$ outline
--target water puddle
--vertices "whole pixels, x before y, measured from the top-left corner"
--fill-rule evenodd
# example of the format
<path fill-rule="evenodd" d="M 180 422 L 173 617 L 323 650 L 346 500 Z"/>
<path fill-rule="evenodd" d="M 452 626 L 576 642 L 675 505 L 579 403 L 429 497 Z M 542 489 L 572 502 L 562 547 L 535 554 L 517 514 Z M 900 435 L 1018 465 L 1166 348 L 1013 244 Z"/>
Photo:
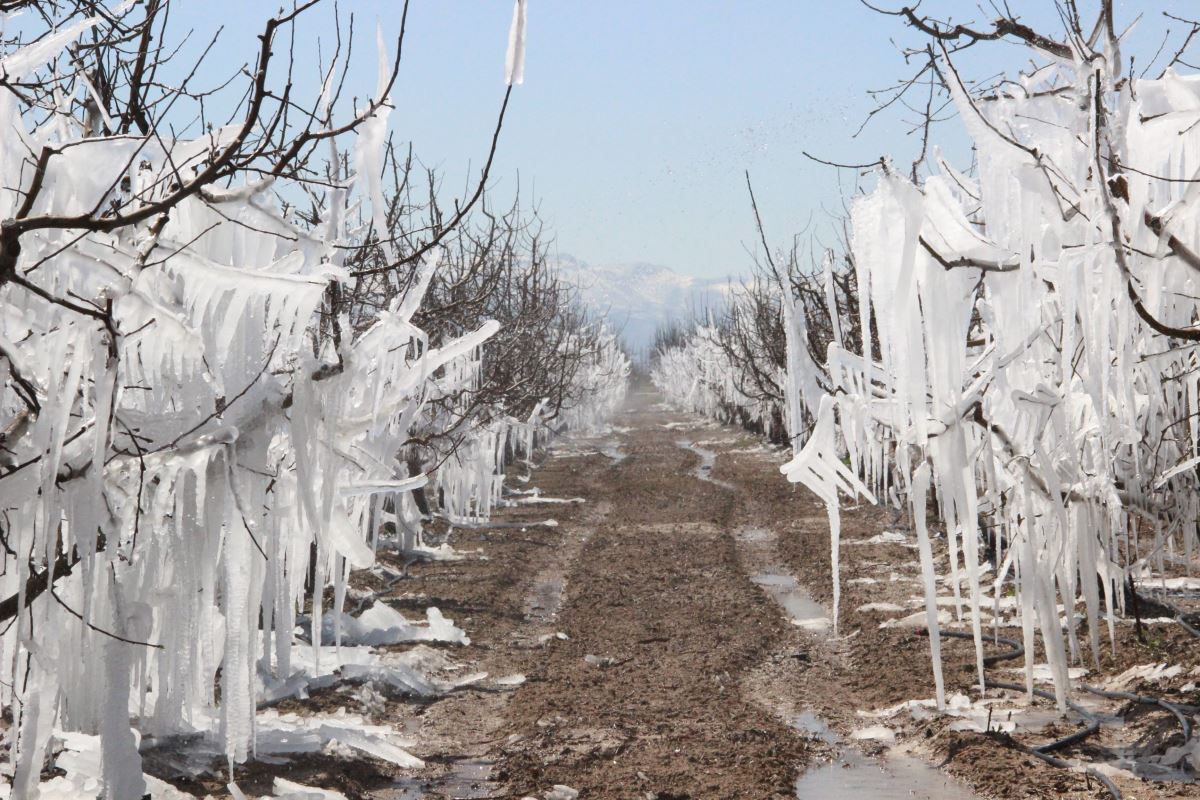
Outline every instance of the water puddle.
<path fill-rule="evenodd" d="M 560 569 L 555 568 L 545 571 L 536 577 L 532 588 L 526 598 L 524 614 L 526 620 L 540 624 L 547 624 L 555 618 L 562 605 L 565 580 Z"/>
<path fill-rule="evenodd" d="M 810 769 L 798 778 L 795 785 L 795 795 L 800 800 L 865 800 L 869 798 L 926 798 L 930 800 L 977 800 L 976 795 L 954 780 L 919 759 L 899 754 L 889 754 L 877 759 L 869 758 L 854 749 L 842 751 L 838 758 L 828 764 Z"/>
<path fill-rule="evenodd" d="M 841 739 L 836 732 L 832 730 L 824 720 L 811 711 L 804 711 L 792 718 L 789 723 L 791 727 L 804 733 L 810 737 L 820 740 L 830 747 L 836 746 Z"/>
<path fill-rule="evenodd" d="M 675 443 L 680 448 L 688 450 L 700 456 L 701 463 L 694 473 L 697 478 L 729 490 L 736 489 L 732 484 L 713 478 L 712 473 L 715 463 L 717 454 L 713 451 L 705 449 L 688 440 L 680 440 Z"/>
<path fill-rule="evenodd" d="M 932 800 L 979 800 L 968 789 L 918 758 L 892 750 L 876 758 L 869 757 L 850 745 L 817 714 L 807 710 L 798 712 L 773 706 L 773 710 L 795 730 L 807 738 L 823 744 L 835 754 L 831 762 L 808 769 L 795 782 L 795 795 L 800 800 L 873 800 L 877 798 L 928 798 Z M 780 568 L 776 547 L 777 533 L 768 529 L 745 526 L 734 533 L 742 563 L 752 582 L 767 592 L 783 610 L 793 624 L 816 633 L 826 633 L 831 626 L 826 610 L 812 598 L 796 578 Z M 861 731 L 855 738 L 894 741 L 894 733 L 881 726 Z"/>
<path fill-rule="evenodd" d="M 382 800 L 419 800 L 423 798 L 452 798 L 456 800 L 472 800 L 502 796 L 500 785 L 493 779 L 495 763 L 485 759 L 472 758 L 448 759 L 444 764 L 444 774 L 416 777 L 401 777 L 392 787 L 377 795 Z"/>
<path fill-rule="evenodd" d="M 868 800 L 874 798 L 927 798 L 931 800 L 979 800 L 974 794 L 958 782 L 919 759 L 892 751 L 873 759 L 853 748 L 841 746 L 841 738 L 823 719 L 808 710 L 790 718 L 790 726 L 811 738 L 816 739 L 836 750 L 836 757 L 830 763 L 808 769 L 795 782 L 795 794 L 798 800 Z"/>
<path fill-rule="evenodd" d="M 765 590 L 784 610 L 793 624 L 806 630 L 825 631 L 830 627 L 830 621 L 823 607 L 811 598 L 794 577 L 780 573 L 762 572 L 752 576 L 751 581 Z"/>
<path fill-rule="evenodd" d="M 565 638 L 565 634 L 555 630 L 554 624 L 565 602 L 565 589 L 571 563 L 578 557 L 590 535 L 590 530 L 584 529 L 570 532 L 558 552 L 558 558 L 535 575 L 525 597 L 522 610 L 525 624 L 513 632 L 515 647 L 532 648 L 543 646 L 554 638 Z M 603 502 L 597 509 L 599 513 L 606 513 Z"/>
<path fill-rule="evenodd" d="M 751 582 L 763 589 L 783 610 L 792 624 L 810 631 L 824 633 L 832 626 L 826 609 L 812 597 L 796 578 L 779 566 L 779 558 L 776 548 L 777 534 L 769 529 L 754 527 L 743 527 L 734 533 L 743 567 L 749 575 Z"/>

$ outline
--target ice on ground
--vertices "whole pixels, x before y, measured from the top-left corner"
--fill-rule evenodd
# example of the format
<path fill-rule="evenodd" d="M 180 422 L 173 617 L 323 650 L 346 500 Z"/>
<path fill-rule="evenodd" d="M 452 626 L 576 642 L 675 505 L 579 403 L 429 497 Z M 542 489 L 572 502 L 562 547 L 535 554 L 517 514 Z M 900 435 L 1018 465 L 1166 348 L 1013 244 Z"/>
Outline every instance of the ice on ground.
<path fill-rule="evenodd" d="M 458 665 L 444 652 L 419 644 L 408 650 L 378 652 L 367 646 L 323 646 L 319 653 L 319 667 L 311 648 L 296 648 L 292 663 L 296 670 L 284 680 L 260 674 L 263 685 L 258 692 L 259 704 L 273 704 L 286 697 L 304 696 L 307 691 L 337 684 L 344 680 L 375 682 L 401 692 L 420 697 L 433 697 L 480 680 L 486 675 L 478 674 L 457 676 Z"/>
<path fill-rule="evenodd" d="M 877 710 L 861 710 L 857 712 L 858 716 L 869 719 L 890 719 L 906 712 L 916 721 L 923 721 L 939 716 L 954 718 L 949 729 L 956 731 L 1019 733 L 1040 731 L 1048 725 L 1062 720 L 1065 716 L 1056 709 L 1032 705 L 1023 695 L 1015 697 L 972 699 L 962 693 L 954 693 L 947 697 L 944 708 L 938 712 L 936 700 L 932 698 L 911 700 Z"/>
<path fill-rule="evenodd" d="M 608 666 L 614 664 L 616 660 L 611 657 L 603 657 L 592 654 L 588 654 L 583 657 L 585 662 L 592 666 Z"/>
<path fill-rule="evenodd" d="M 95 800 L 103 793 L 100 737 L 78 733 L 57 731 L 51 737 L 63 748 L 54 760 L 54 768 L 64 773 L 38 783 L 37 800 Z M 184 793 L 167 783 L 149 775 L 142 775 L 150 800 L 195 800 L 191 795 Z M 8 783 L 0 783 L 0 800 L 10 800 L 12 789 Z"/>
<path fill-rule="evenodd" d="M 795 578 L 789 575 L 773 573 L 760 573 L 751 577 L 752 582 L 764 589 L 787 614 L 792 624 L 807 630 L 820 632 L 827 630 L 831 626 L 831 622 L 823 606 L 813 600 Z"/>
<path fill-rule="evenodd" d="M 435 607 L 426 608 L 426 620 L 424 624 L 410 620 L 386 603 L 378 602 L 357 617 L 344 613 L 340 615 L 328 614 L 322 619 L 322 636 L 324 641 L 334 641 L 335 620 L 340 622 L 341 642 L 345 645 L 383 646 L 411 642 L 427 642 L 432 641 L 466 645 L 471 643 L 464 631 L 456 626 Z"/>
<path fill-rule="evenodd" d="M 272 788 L 273 796 L 262 800 L 347 800 L 344 794 L 335 791 L 311 787 L 276 777 Z"/>
<path fill-rule="evenodd" d="M 1200 590 L 1200 577 L 1162 577 L 1146 574 L 1139 581 L 1139 588 L 1151 590 L 1158 589 L 1178 591 Z"/>
<path fill-rule="evenodd" d="M 885 531 L 866 539 L 851 539 L 843 540 L 842 545 L 864 545 L 887 544 L 908 544 L 907 538 L 903 533 L 889 531 Z"/>
<path fill-rule="evenodd" d="M 894 743 L 896 739 L 895 731 L 883 725 L 878 725 L 856 730 L 851 733 L 851 739 L 862 741 L 866 740 L 873 741 L 879 741 L 887 743 Z"/>
<path fill-rule="evenodd" d="M 900 618 L 887 620 L 879 624 L 880 629 L 900 628 L 905 629 L 927 628 L 927 614 L 924 610 L 916 613 Z M 939 626 L 950 625 L 953 621 L 953 616 L 948 610 L 939 610 L 937 617 Z"/>
<path fill-rule="evenodd" d="M 855 611 L 862 612 L 901 612 L 907 609 L 903 606 L 888 602 L 873 602 L 859 606 Z"/>
<path fill-rule="evenodd" d="M 523 497 L 510 502 L 512 506 L 545 504 L 550 505 L 557 504 L 561 505 L 568 504 L 581 504 L 586 502 L 586 499 L 581 497 L 563 498 L 549 497 L 538 495 Z"/>
<path fill-rule="evenodd" d="M 476 551 L 461 551 L 453 547 L 448 542 L 435 546 L 419 544 L 403 548 L 394 548 L 408 559 L 417 561 L 440 562 L 450 562 L 463 561 Z"/>
<path fill-rule="evenodd" d="M 1165 662 L 1156 664 L 1147 664 L 1134 666 L 1117 676 L 1107 681 L 1105 685 L 1110 689 L 1123 689 L 1139 681 L 1145 681 L 1157 683 L 1176 677 L 1183 673 L 1183 667 L 1179 665 L 1168 666 Z"/>
<path fill-rule="evenodd" d="M 527 679 L 525 675 L 520 673 L 515 673 L 513 674 L 495 679 L 494 684 L 498 686 L 518 686 L 524 684 Z"/>
<path fill-rule="evenodd" d="M 310 714 L 283 713 L 270 709 L 259 713 L 257 720 L 256 752 L 260 755 L 276 756 L 319 752 L 333 744 L 339 744 L 359 752 L 405 768 L 423 767 L 423 761 L 404 750 L 413 744 L 389 726 L 372 724 L 364 716 L 341 709 L 332 714 Z"/>
<path fill-rule="evenodd" d="M 449 677 L 460 669 L 446 653 L 421 645 L 402 653 L 388 653 L 371 662 L 344 665 L 341 669 L 341 675 L 346 679 L 367 681 L 386 685 L 395 690 L 419 697 L 432 697 L 448 693 L 454 690 L 477 683 L 487 677 L 487 673 L 476 672 L 461 676 Z"/>
<path fill-rule="evenodd" d="M 1052 666 L 1045 663 L 1039 663 L 1033 665 L 1031 672 L 1033 680 L 1037 682 L 1051 682 L 1055 679 Z M 1072 667 L 1068 669 L 1068 676 L 1072 681 L 1077 680 L 1085 676 L 1089 673 L 1088 669 L 1081 667 Z M 1013 674 L 1025 675 L 1026 671 L 1024 667 L 1011 667 L 1004 670 L 1007 672 Z"/>

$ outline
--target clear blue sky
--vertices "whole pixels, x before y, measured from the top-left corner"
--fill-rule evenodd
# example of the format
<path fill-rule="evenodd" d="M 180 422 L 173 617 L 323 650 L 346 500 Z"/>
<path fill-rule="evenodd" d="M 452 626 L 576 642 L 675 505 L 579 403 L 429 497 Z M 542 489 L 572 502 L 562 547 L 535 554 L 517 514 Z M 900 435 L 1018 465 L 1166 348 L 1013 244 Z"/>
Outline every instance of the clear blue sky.
<path fill-rule="evenodd" d="M 519 179 L 524 195 L 537 200 L 562 252 L 593 263 L 647 261 L 708 278 L 744 271 L 756 238 L 742 171 L 749 169 L 772 243 L 784 244 L 812 220 L 828 233 L 826 209 L 838 209 L 851 177 L 804 159 L 802 149 L 836 160 L 866 162 L 888 152 L 901 160 L 915 147 L 900 114 L 887 115 L 851 139 L 871 105 L 866 93 L 906 74 L 895 43 L 919 43 L 897 20 L 872 13 L 855 0 L 739 0 L 530 0 L 526 82 L 516 90 L 492 182 L 498 197 L 510 196 Z M 413 0 L 392 123 L 398 136 L 412 141 L 419 158 L 444 170 L 447 191 L 463 185 L 469 165 L 480 166 L 503 91 L 503 63 L 512 5 L 508 0 Z M 279 4 L 257 0 L 173 0 L 175 34 L 195 27 L 197 38 L 226 25 L 209 67 L 216 76 L 248 60 L 263 21 Z M 380 21 L 391 45 L 399 28 L 399 0 L 340 0 L 341 17 L 354 13 L 357 29 L 351 88 L 364 97 L 375 85 L 375 23 Z M 1125 24 L 1146 10 L 1129 49 L 1149 59 L 1165 31 L 1160 8 L 1186 15 L 1195 0 L 1117 0 Z M 334 7 L 331 3 L 308 13 L 296 46 L 311 57 L 301 65 L 316 74 L 315 41 L 331 48 Z M 1033 26 L 1057 34 L 1062 30 L 1051 0 L 1011 0 L 1010 5 Z M 927 0 L 922 9 L 960 21 L 988 19 L 970 0 Z M 1027 61 L 1021 47 L 1002 45 L 989 48 L 988 61 L 971 65 L 975 75 Z M 954 121 L 941 126 L 951 154 L 964 155 Z M 878 0 L 876 4 L 899 7 L 901 0 Z"/>

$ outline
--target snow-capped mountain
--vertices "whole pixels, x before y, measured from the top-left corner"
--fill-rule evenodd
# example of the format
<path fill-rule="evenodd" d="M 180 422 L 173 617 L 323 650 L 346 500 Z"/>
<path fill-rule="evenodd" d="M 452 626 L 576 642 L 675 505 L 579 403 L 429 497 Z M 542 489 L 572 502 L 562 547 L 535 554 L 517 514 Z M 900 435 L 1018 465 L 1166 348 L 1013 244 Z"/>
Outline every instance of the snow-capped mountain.
<path fill-rule="evenodd" d="M 636 358 L 643 358 L 652 346 L 656 329 L 662 324 L 671 320 L 685 320 L 722 307 L 730 285 L 729 279 L 703 279 L 678 273 L 664 266 L 645 263 L 592 265 L 569 256 L 560 256 L 558 262 L 561 275 L 578 288 L 584 302 L 598 313 L 603 314 L 614 329 L 620 331 L 630 353 Z"/>

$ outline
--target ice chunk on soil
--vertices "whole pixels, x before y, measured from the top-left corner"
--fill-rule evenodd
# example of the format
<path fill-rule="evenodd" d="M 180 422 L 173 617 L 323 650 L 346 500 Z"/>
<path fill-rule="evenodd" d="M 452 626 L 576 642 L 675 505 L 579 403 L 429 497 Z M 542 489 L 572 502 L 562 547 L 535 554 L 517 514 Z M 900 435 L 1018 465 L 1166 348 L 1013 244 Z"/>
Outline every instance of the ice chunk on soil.
<path fill-rule="evenodd" d="M 103 793 L 100 740 L 98 736 L 69 732 L 56 732 L 53 737 L 62 743 L 63 749 L 54 761 L 54 767 L 66 774 L 56 776 L 38 784 L 37 794 L 38 800 L 94 800 Z M 150 800 L 193 800 L 191 795 L 183 793 L 163 781 L 148 775 L 142 775 Z M 6 783 L 0 783 L 0 799 L 8 800 L 13 789 Z"/>
<path fill-rule="evenodd" d="M 894 743 L 896 739 L 896 735 L 894 731 L 886 726 L 876 725 L 854 731 L 850 734 L 852 739 L 862 741 L 866 740 L 873 741 L 879 741 L 887 743 Z"/>
<path fill-rule="evenodd" d="M 1034 681 L 1041 682 L 1049 682 L 1054 680 L 1054 674 L 1049 664 L 1042 663 L 1032 665 L 1030 673 Z M 1073 681 L 1080 679 L 1088 674 L 1088 669 L 1081 667 L 1072 667 L 1068 669 L 1068 676 Z M 1004 671 L 1015 674 L 1026 675 L 1026 667 L 1013 667 Z"/>
<path fill-rule="evenodd" d="M 344 613 L 340 615 L 341 640 L 343 645 L 359 645 L 380 646 L 411 642 L 433 641 L 467 645 L 471 642 L 463 630 L 457 627 L 435 607 L 426 608 L 426 624 L 409 620 L 398 611 L 385 603 L 378 602 L 356 618 Z M 322 621 L 322 635 L 324 640 L 333 641 L 335 614 L 327 614 Z"/>
<path fill-rule="evenodd" d="M 421 767 L 423 762 L 403 749 L 408 743 L 390 727 L 370 724 L 363 716 L 342 711 L 332 714 L 305 715 L 268 710 L 260 713 L 257 718 L 256 752 L 261 755 L 280 755 L 317 752 L 335 743 L 406 768 Z"/>
<path fill-rule="evenodd" d="M 341 671 L 343 677 L 354 680 L 359 679 L 384 684 L 395 690 L 422 697 L 436 696 L 475 683 L 487 677 L 486 673 L 473 673 L 459 677 L 448 677 L 459 667 L 446 653 L 423 645 L 419 645 L 403 653 L 388 653 L 379 658 L 376 663 L 345 665 Z"/>
<path fill-rule="evenodd" d="M 891 613 L 904 611 L 905 607 L 894 603 L 886 602 L 873 602 L 859 606 L 856 610 L 859 612 L 887 612 Z"/>
<path fill-rule="evenodd" d="M 526 681 L 526 676 L 518 673 L 495 679 L 494 683 L 499 686 L 518 686 L 524 684 Z"/>
<path fill-rule="evenodd" d="M 601 667 L 608 667 L 617 665 L 622 662 L 615 658 L 610 656 L 598 656 L 593 654 L 589 654 L 584 657 L 585 662 L 592 666 Z"/>
<path fill-rule="evenodd" d="M 845 540 L 844 545 L 862 545 L 885 544 L 907 544 L 907 538 L 903 533 L 885 531 L 866 539 Z"/>
<path fill-rule="evenodd" d="M 1184 671 L 1181 665 L 1168 666 L 1166 663 L 1138 665 L 1130 668 L 1107 683 L 1109 688 L 1124 688 L 1139 680 L 1144 680 L 1154 682 L 1160 682 L 1178 676 Z"/>
<path fill-rule="evenodd" d="M 347 800 L 346 796 L 338 792 L 307 786 L 278 777 L 274 779 L 272 790 L 273 798 L 264 798 L 264 800 Z"/>
<path fill-rule="evenodd" d="M 880 629 L 897 628 L 907 629 L 912 628 L 925 628 L 927 624 L 927 615 L 924 610 L 901 618 L 883 621 L 879 626 Z M 949 625 L 953 620 L 953 615 L 947 610 L 942 609 L 938 613 L 937 618 L 939 626 Z"/>
<path fill-rule="evenodd" d="M 321 725 L 317 733 L 329 742 L 335 742 L 345 745 L 366 755 L 406 768 L 418 768 L 423 766 L 424 762 L 382 736 L 369 734 L 353 727 L 344 727 L 333 725 Z"/>

